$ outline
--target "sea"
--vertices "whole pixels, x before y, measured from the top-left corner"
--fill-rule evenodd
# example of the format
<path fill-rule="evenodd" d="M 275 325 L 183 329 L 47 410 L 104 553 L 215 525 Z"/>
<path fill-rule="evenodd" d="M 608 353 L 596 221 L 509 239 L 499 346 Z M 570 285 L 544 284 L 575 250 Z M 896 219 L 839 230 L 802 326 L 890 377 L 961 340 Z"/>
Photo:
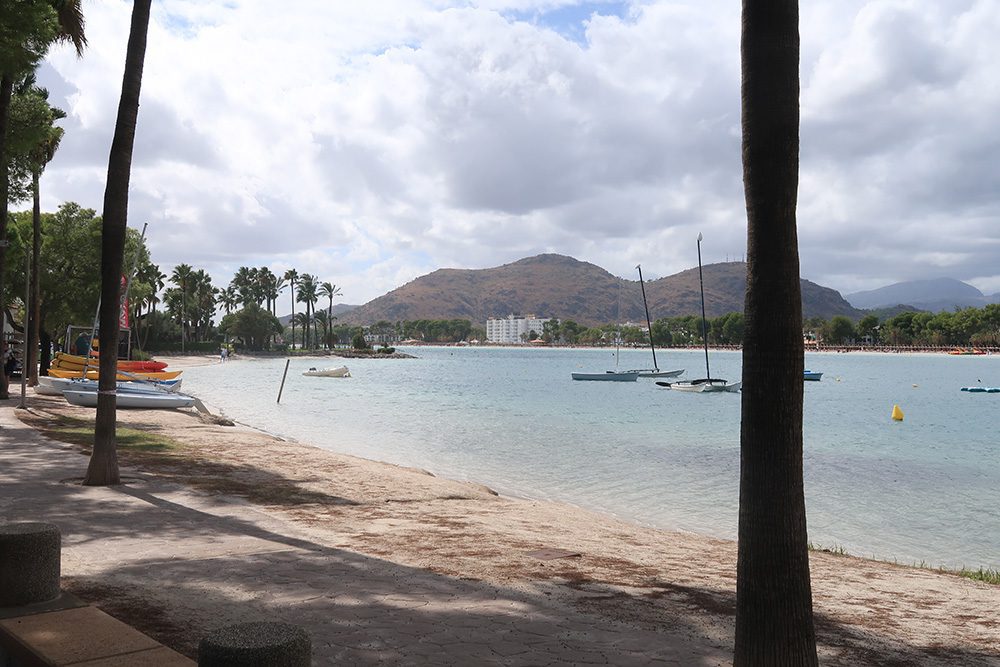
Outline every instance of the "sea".
<path fill-rule="evenodd" d="M 185 370 L 184 388 L 233 419 L 281 437 L 364 458 L 421 468 L 440 476 L 485 484 L 505 495 L 568 503 L 648 526 L 735 539 L 738 519 L 741 395 L 728 393 L 696 394 L 669 391 L 644 378 L 635 383 L 571 381 L 571 372 L 651 367 L 650 350 L 622 349 L 619 359 L 608 349 L 437 347 L 398 348 L 416 359 L 244 358 Z M 1000 394 L 961 392 L 963 385 L 1000 386 L 1000 357 L 851 352 L 806 354 L 806 368 L 824 372 L 821 382 L 804 382 L 804 474 L 809 538 L 813 545 L 906 564 L 1000 569 Z M 657 350 L 660 369 L 684 368 L 686 378 L 705 377 L 705 359 L 702 350 Z M 711 351 L 711 376 L 740 380 L 740 352 Z M 304 370 L 345 364 L 351 369 L 351 378 L 305 377 Z M 890 418 L 896 404 L 904 412 L 902 422 Z"/>

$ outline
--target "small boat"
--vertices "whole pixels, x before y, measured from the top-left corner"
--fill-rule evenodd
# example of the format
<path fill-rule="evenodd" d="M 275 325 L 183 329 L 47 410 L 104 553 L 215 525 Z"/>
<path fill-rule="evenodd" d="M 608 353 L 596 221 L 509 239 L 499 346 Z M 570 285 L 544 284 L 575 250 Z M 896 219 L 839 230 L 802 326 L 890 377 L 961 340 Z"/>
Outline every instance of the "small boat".
<path fill-rule="evenodd" d="M 984 387 L 986 386 L 978 386 L 962 387 L 960 391 L 971 393 L 1000 393 L 1000 387 Z"/>
<path fill-rule="evenodd" d="M 148 409 L 171 409 L 191 407 L 195 404 L 195 398 L 184 394 L 167 392 L 125 392 L 116 394 L 116 408 Z M 87 390 L 71 390 L 64 390 L 63 395 L 70 404 L 86 407 L 96 407 L 98 400 L 98 392 Z"/>
<path fill-rule="evenodd" d="M 656 385 L 676 391 L 695 393 L 726 392 L 740 392 L 742 383 L 740 382 L 732 382 L 722 379 L 695 379 L 697 380 L 668 383 L 670 382 L 655 382 Z"/>
<path fill-rule="evenodd" d="M 707 333 L 707 320 L 705 309 L 704 292 L 700 246 L 703 238 L 700 232 L 697 239 L 700 290 L 701 296 L 702 324 L 706 369 L 706 378 L 671 383 L 658 381 L 655 385 L 677 391 L 696 393 L 707 393 L 724 392 L 735 393 L 741 390 L 742 382 L 732 382 L 719 378 L 712 378 L 709 365 L 709 357 Z"/>
<path fill-rule="evenodd" d="M 60 378 L 39 376 L 39 384 L 34 388 L 37 394 L 45 395 L 62 396 L 65 389 L 76 389 L 97 391 L 98 382 L 94 380 L 84 380 L 80 378 Z M 181 387 L 182 379 L 175 380 L 127 381 L 116 382 L 119 392 L 130 391 L 177 392 Z"/>
<path fill-rule="evenodd" d="M 637 380 L 641 371 L 609 371 L 602 373 L 584 373 L 572 372 L 571 376 L 573 380 L 584 381 L 602 381 L 633 382 Z"/>
<path fill-rule="evenodd" d="M 653 364 L 653 369 L 639 369 L 639 377 L 648 378 L 667 378 L 676 377 L 684 373 L 684 369 L 669 370 L 661 371 L 658 367 L 652 333 L 651 320 L 649 313 L 648 304 L 644 287 L 644 282 L 641 270 L 641 265 L 637 265 L 641 290 L 647 322 L 647 329 Z"/>
<path fill-rule="evenodd" d="M 964 349 L 962 348 L 957 348 L 953 350 L 948 352 L 948 354 L 953 355 L 975 355 L 977 356 L 986 355 L 986 352 L 975 348 Z"/>
<path fill-rule="evenodd" d="M 820 372 L 808 370 L 804 370 L 804 381 L 820 381 L 822 377 L 823 373 L 824 372 Z"/>
<path fill-rule="evenodd" d="M 304 376 L 329 377 L 351 377 L 349 370 L 346 366 L 341 366 L 322 369 L 311 368 L 303 373 Z"/>

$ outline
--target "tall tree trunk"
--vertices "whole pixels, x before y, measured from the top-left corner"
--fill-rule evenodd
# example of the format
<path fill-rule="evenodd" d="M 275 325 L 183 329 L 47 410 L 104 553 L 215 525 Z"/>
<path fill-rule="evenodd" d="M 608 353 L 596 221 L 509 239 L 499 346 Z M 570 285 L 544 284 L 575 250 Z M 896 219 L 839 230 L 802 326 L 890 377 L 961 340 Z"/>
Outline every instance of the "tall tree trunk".
<path fill-rule="evenodd" d="M 803 360 L 802 314 L 796 223 L 799 139 L 798 0 L 744 0 L 742 22 L 742 86 L 743 172 L 748 222 L 748 255 L 743 372 L 740 492 L 735 665 L 817 665 L 811 595 L 802 466 Z"/>
<path fill-rule="evenodd" d="M 38 359 L 40 320 L 40 300 L 39 267 L 41 243 L 41 220 L 39 186 L 40 170 L 35 168 L 32 175 L 33 207 L 33 227 L 30 280 L 30 303 L 27 309 L 30 314 L 27 334 L 27 358 L 24 363 L 22 371 L 26 373 L 27 385 L 32 386 L 38 385 Z"/>
<path fill-rule="evenodd" d="M 5 73 L 0 76 L 0 364 L 6 359 L 7 343 L 5 332 L 6 326 L 6 298 L 4 294 L 4 278 L 6 266 L 6 244 L 7 236 L 9 183 L 6 154 L 6 140 L 9 123 L 9 116 L 13 83 L 12 77 Z M 5 371 L 0 373 L 0 400 L 9 399 L 8 379 Z"/>
<path fill-rule="evenodd" d="M 121 96 L 113 141 L 111 148 L 104 204 L 102 235 L 100 330 L 100 371 L 94 447 L 84 481 L 84 485 L 111 485 L 120 483 L 116 446 L 116 384 L 121 276 L 127 221 L 128 196 L 132 155 L 138 110 L 151 0 L 134 0 Z"/>
<path fill-rule="evenodd" d="M 51 339 L 44 327 L 44 309 L 40 314 L 40 354 L 39 373 L 44 376 L 48 376 L 48 369 L 51 362 Z"/>

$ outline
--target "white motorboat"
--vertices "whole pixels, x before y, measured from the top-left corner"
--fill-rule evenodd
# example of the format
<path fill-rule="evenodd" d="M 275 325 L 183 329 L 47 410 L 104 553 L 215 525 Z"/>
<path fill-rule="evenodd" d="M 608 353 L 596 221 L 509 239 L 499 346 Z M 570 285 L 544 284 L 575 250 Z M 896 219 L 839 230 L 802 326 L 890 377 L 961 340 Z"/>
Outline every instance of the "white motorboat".
<path fill-rule="evenodd" d="M 823 372 L 814 371 L 806 369 L 804 372 L 804 381 L 821 381 L 822 376 Z"/>
<path fill-rule="evenodd" d="M 303 373 L 304 376 L 327 377 L 351 377 L 349 370 L 346 366 L 341 366 L 322 369 L 311 368 Z"/>
<path fill-rule="evenodd" d="M 171 409 L 191 407 L 195 404 L 196 398 L 184 394 L 167 392 L 125 392 L 116 394 L 116 408 L 154 409 Z M 98 400 L 98 392 L 94 391 L 69 389 L 62 392 L 68 403 L 85 407 L 96 407 Z"/>

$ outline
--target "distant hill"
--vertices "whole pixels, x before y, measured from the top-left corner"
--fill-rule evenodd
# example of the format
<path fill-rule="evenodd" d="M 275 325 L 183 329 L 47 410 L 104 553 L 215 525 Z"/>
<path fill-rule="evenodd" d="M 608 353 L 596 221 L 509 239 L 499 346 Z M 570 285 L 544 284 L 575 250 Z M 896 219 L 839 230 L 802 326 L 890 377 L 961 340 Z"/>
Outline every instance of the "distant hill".
<path fill-rule="evenodd" d="M 420 277 L 342 316 L 340 321 L 366 325 L 381 320 L 389 321 L 427 319 L 468 319 L 481 326 L 490 317 L 504 317 L 511 313 L 573 320 L 584 325 L 593 326 L 618 321 L 645 322 L 639 282 L 619 278 L 593 264 L 556 254 L 543 254 L 494 268 L 474 270 L 441 269 Z M 698 270 L 694 269 L 645 283 L 651 318 L 700 314 Z M 711 317 L 742 310 L 746 283 L 746 264 L 741 262 L 704 265 L 706 312 Z M 844 315 L 855 318 L 862 315 L 833 290 L 802 280 L 804 313 L 805 317 Z"/>
<path fill-rule="evenodd" d="M 856 308 L 870 309 L 885 308 L 905 304 L 917 309 L 935 312 L 954 309 L 956 307 L 982 307 L 991 303 L 1000 303 L 1000 295 L 987 296 L 974 286 L 951 278 L 909 281 L 897 283 L 873 290 L 858 292 L 844 297 Z"/>

